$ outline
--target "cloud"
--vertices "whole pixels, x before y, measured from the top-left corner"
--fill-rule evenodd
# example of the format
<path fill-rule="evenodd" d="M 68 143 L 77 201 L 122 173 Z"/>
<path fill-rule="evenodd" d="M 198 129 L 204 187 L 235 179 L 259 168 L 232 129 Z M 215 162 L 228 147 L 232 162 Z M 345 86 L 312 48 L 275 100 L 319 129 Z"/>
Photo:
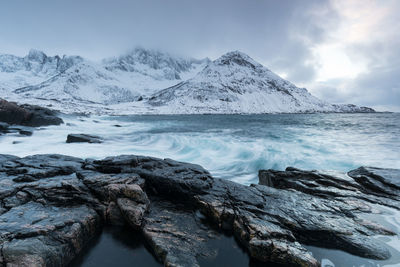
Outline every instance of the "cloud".
<path fill-rule="evenodd" d="M 314 48 L 316 52 L 316 61 L 320 60 L 321 67 L 316 76 L 316 80 L 308 85 L 313 93 L 320 97 L 329 101 L 338 103 L 351 102 L 356 104 L 373 106 L 381 110 L 387 110 L 400 111 L 400 50 L 400 22 L 398 12 L 400 8 L 400 1 L 355 1 L 333 0 L 332 5 L 337 11 L 340 17 L 340 25 L 332 32 L 328 42 L 322 42 Z"/>
<path fill-rule="evenodd" d="M 209 56 L 215 58 L 231 50 L 243 50 L 272 68 L 278 68 L 290 73 L 295 73 L 296 66 L 300 67 L 310 54 L 308 45 L 299 37 L 299 33 L 310 40 L 319 40 L 323 38 L 324 32 L 313 19 L 309 11 L 322 2 L 315 0 L 305 2 L 300 0 L 268 1 L 225 0 L 183 1 L 171 0 L 166 3 L 162 0 L 142 1 L 126 1 L 122 0 L 112 1 L 97 0 L 75 1 L 58 1 L 50 0 L 28 1 L 16 0 L 11 2 L 0 4 L 0 22 L 1 50 L 24 55 L 32 46 L 50 53 L 82 54 L 93 59 L 116 55 L 137 45 L 173 51 L 177 53 L 199 57 Z M 309 71 L 304 74 L 312 77 L 312 67 L 308 65 Z"/>
<path fill-rule="evenodd" d="M 343 0 L 284 0 L 280 1 L 214 0 L 159 0 L 137 1 L 122 0 L 108 1 L 104 0 L 66 1 L 42 0 L 14 0 L 0 2 L 0 52 L 25 55 L 30 48 L 40 49 L 50 54 L 78 54 L 94 60 L 118 55 L 137 46 L 166 50 L 172 53 L 200 58 L 207 56 L 214 59 L 231 50 L 241 50 L 274 71 L 298 85 L 307 87 L 314 93 L 328 101 L 343 102 L 352 102 L 363 105 L 398 106 L 399 56 L 398 51 L 400 36 L 399 16 L 400 0 L 367 0 L 363 1 Z"/>

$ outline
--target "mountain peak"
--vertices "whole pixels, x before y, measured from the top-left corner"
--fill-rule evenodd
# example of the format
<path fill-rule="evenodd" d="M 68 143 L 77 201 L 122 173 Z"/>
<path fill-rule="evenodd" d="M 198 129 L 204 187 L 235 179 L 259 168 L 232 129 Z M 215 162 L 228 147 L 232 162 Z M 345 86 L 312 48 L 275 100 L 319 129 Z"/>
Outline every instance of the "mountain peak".
<path fill-rule="evenodd" d="M 222 57 L 238 57 L 251 59 L 248 55 L 243 52 L 242 52 L 238 50 L 236 50 L 228 52 L 221 56 Z"/>
<path fill-rule="evenodd" d="M 141 47 L 137 47 L 123 55 L 103 60 L 103 63 L 106 69 L 110 71 L 119 71 L 135 73 L 141 73 L 144 75 L 153 77 L 157 80 L 161 80 L 165 79 L 170 80 L 180 80 L 182 74 L 189 73 L 197 70 L 198 67 L 204 68 L 204 65 L 208 63 L 208 60 L 199 60 L 191 58 L 186 58 L 178 56 L 174 56 L 166 52 L 152 49 L 146 49 Z"/>
<path fill-rule="evenodd" d="M 47 55 L 42 51 L 35 49 L 31 49 L 28 54 L 27 56 L 28 60 L 30 60 L 34 61 L 43 62 L 47 57 Z"/>
<path fill-rule="evenodd" d="M 5 77 L 0 83 L 0 92 L 14 95 L 18 98 L 53 99 L 61 99 L 67 111 L 72 104 L 78 106 L 78 103 L 91 103 L 91 105 L 114 104 L 125 102 L 136 102 L 131 108 L 151 112 L 188 114 L 199 113 L 260 113 L 283 112 L 287 113 L 306 112 L 371 112 L 372 110 L 351 105 L 333 105 L 318 99 L 310 94 L 306 89 L 300 88 L 280 77 L 241 51 L 228 52 L 212 62 L 207 59 L 200 60 L 172 55 L 165 52 L 138 47 L 123 55 L 104 60 L 99 64 L 77 56 L 48 56 L 43 52 L 32 48 L 27 56 L 0 55 L 0 74 Z"/>
<path fill-rule="evenodd" d="M 254 68 L 258 67 L 262 67 L 262 65 L 257 62 L 249 56 L 246 54 L 240 51 L 236 50 L 237 51 L 232 51 L 225 54 L 221 56 L 221 57 L 214 61 L 217 65 L 237 65 L 249 67 Z"/>

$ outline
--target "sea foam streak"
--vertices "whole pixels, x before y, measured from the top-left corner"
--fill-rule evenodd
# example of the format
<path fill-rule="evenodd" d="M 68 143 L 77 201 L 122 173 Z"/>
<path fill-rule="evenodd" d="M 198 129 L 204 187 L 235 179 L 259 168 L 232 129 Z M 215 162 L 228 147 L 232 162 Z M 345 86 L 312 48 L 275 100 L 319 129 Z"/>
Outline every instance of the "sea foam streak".
<path fill-rule="evenodd" d="M 281 170 L 288 166 L 309 169 L 345 171 L 364 165 L 394 168 L 400 168 L 400 114 L 316 114 L 288 115 L 254 115 L 166 116 L 87 117 L 64 116 L 65 125 L 47 127 L 35 130 L 32 137 L 22 137 L 11 135 L 3 136 L 0 140 L 1 152 L 21 156 L 45 153 L 60 153 L 79 157 L 102 158 L 108 156 L 122 154 L 138 154 L 172 159 L 200 164 L 211 172 L 214 176 L 229 179 L 244 184 L 257 183 L 257 170 L 272 168 Z M 100 135 L 106 140 L 103 144 L 65 144 L 66 136 L 70 133 L 82 133 Z M 116 123 L 123 127 L 115 127 Z"/>

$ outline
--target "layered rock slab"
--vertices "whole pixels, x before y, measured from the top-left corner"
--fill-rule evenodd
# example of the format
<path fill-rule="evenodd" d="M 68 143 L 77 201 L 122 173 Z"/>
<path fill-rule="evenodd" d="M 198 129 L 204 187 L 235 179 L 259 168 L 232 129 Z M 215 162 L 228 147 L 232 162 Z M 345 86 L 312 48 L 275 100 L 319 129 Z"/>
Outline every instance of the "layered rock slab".
<path fill-rule="evenodd" d="M 299 204 L 297 209 L 293 211 L 291 217 L 298 223 L 292 224 L 293 232 L 298 231 L 298 238 L 305 243 L 319 247 L 325 241 L 325 247 L 334 248 L 340 246 L 342 250 L 364 257 L 376 259 L 386 259 L 391 255 L 377 240 L 367 238 L 376 234 L 389 235 L 394 235 L 395 233 L 376 224 L 365 220 L 360 215 L 373 212 L 376 204 L 400 210 L 400 189 L 398 185 L 400 180 L 400 171 L 396 169 L 385 169 L 369 167 L 361 167 L 346 174 L 337 174 L 325 173 L 317 171 L 307 171 L 289 167 L 285 171 L 269 170 L 260 170 L 259 175 L 259 183 L 278 190 L 297 190 L 291 195 L 298 194 L 294 199 Z M 305 212 L 304 208 L 314 213 Z M 287 208 L 288 204 L 281 207 Z M 313 232 L 317 233 L 315 237 Z"/>
<path fill-rule="evenodd" d="M 359 218 L 360 212 L 369 212 L 369 203 L 356 195 L 350 203 L 310 194 L 293 186 L 278 189 L 261 185 L 244 186 L 226 180 L 216 179 L 200 166 L 171 160 L 129 155 L 107 158 L 103 160 L 87 160 L 59 155 L 39 155 L 22 158 L 0 154 L 0 264 L 12 266 L 64 266 L 77 255 L 89 240 L 98 233 L 103 224 L 129 224 L 133 231 L 140 231 L 145 237 L 155 256 L 167 266 L 197 266 L 199 257 L 212 257 L 217 252 L 206 244 L 224 231 L 230 231 L 249 253 L 251 257 L 261 261 L 279 263 L 292 266 L 319 266 L 318 262 L 302 244 L 311 244 L 344 250 L 363 257 L 382 259 L 390 257 L 389 252 L 371 236 L 377 234 L 392 235 L 390 230 Z M 326 180 L 334 184 L 337 177 Z M 388 177 L 381 183 L 388 184 Z M 364 177 L 370 174 L 360 173 Z M 358 184 L 362 188 L 365 183 Z M 378 199 L 384 199 L 379 194 Z"/>

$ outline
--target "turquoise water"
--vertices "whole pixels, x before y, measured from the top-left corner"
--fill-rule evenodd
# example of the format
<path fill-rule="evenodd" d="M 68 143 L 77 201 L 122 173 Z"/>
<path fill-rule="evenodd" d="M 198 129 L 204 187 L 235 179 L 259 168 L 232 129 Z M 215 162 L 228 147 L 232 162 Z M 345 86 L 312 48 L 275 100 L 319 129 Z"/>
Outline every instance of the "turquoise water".
<path fill-rule="evenodd" d="M 289 166 L 307 169 L 317 169 L 345 171 L 364 165 L 384 167 L 400 168 L 400 114 L 386 114 L 312 114 L 258 115 L 209 115 L 187 116 L 136 116 L 111 118 L 138 126 L 140 129 L 132 131 L 128 136 L 121 137 L 128 144 L 132 144 L 132 152 L 176 159 L 200 164 L 212 172 L 215 176 L 233 180 L 245 184 L 257 182 L 256 175 L 259 169 L 271 168 L 276 169 L 283 169 Z"/>
<path fill-rule="evenodd" d="M 400 168 L 400 113 L 377 113 L 375 114 L 298 114 L 254 115 L 203 115 L 145 116 L 95 117 L 80 117 L 72 116 L 64 117 L 65 125 L 48 127 L 35 131 L 33 137 L 6 136 L 0 137 L 0 152 L 22 156 L 40 153 L 59 153 L 81 157 L 102 158 L 108 156 L 122 154 L 136 154 L 167 158 L 199 164 L 210 171 L 214 176 L 232 180 L 244 184 L 257 183 L 257 170 L 270 168 L 282 170 L 288 166 L 306 169 L 345 171 L 364 165 L 380 167 Z M 70 133 L 83 133 L 99 135 L 105 138 L 104 144 L 65 144 L 66 136 Z M 14 140 L 21 143 L 13 144 Z"/>

